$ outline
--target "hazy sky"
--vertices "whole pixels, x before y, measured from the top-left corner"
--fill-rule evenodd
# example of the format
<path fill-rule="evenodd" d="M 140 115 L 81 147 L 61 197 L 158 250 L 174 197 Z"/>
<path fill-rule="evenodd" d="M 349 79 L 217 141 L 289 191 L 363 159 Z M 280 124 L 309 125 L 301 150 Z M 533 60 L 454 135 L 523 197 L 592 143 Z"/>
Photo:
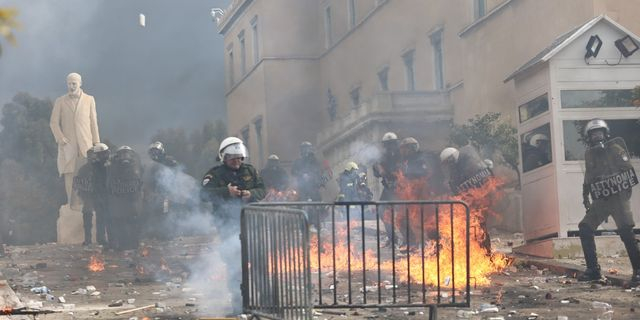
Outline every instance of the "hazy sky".
<path fill-rule="evenodd" d="M 172 127 L 197 128 L 207 119 L 225 118 L 224 95 L 223 40 L 209 14 L 212 7 L 227 8 L 228 0 L 0 0 L 0 7 L 16 7 L 19 11 L 18 19 L 22 27 L 16 34 L 18 46 L 10 46 L 2 38 L 3 53 L 0 59 L 0 107 L 9 101 L 18 92 L 23 91 L 37 97 L 54 99 L 66 92 L 66 74 L 78 71 L 83 77 L 83 89 L 95 97 L 101 135 L 117 144 L 146 144 L 157 129 Z M 146 28 L 137 25 L 140 12 L 146 15 Z"/>

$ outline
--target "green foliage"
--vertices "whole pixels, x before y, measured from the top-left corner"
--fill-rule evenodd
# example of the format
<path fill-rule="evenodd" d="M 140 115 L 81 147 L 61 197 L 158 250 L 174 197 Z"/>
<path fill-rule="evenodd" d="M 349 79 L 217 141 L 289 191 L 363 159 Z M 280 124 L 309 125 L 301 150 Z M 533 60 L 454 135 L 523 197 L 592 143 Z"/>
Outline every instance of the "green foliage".
<path fill-rule="evenodd" d="M 451 132 L 450 137 L 451 142 L 459 147 L 469 143 L 475 147 L 481 154 L 485 158 L 497 159 L 502 161 L 515 171 L 519 172 L 518 168 L 519 158 L 518 150 L 517 129 L 501 118 L 501 114 L 491 112 L 481 116 L 477 115 L 466 123 L 459 125 L 454 125 Z"/>
<path fill-rule="evenodd" d="M 49 120 L 53 102 L 35 98 L 25 93 L 18 93 L 10 103 L 5 104 L 2 110 L 0 141 L 0 226 L 5 236 L 11 231 L 11 237 L 3 240 L 15 243 L 31 243 L 56 241 L 56 222 L 59 208 L 66 198 L 62 179 L 58 175 L 56 164 L 57 156 L 57 147 L 49 128 Z"/>
<path fill-rule="evenodd" d="M 176 128 L 162 129 L 152 136 L 152 141 L 160 141 L 164 144 L 166 152 L 173 157 L 180 163 L 184 165 L 187 173 L 198 178 L 204 174 L 215 162 L 217 151 L 220 141 L 226 137 L 227 131 L 225 123 L 218 119 L 216 122 L 208 121 L 199 129 L 192 131 L 188 136 L 183 128 Z"/>

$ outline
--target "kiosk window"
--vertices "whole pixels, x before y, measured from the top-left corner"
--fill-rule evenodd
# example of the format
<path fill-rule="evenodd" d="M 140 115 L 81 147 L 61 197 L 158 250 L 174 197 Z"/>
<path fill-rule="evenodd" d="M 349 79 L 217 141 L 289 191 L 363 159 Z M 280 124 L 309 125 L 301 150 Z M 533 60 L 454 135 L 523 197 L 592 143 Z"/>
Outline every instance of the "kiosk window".
<path fill-rule="evenodd" d="M 599 108 L 622 107 L 634 107 L 632 103 L 632 89 L 624 89 L 620 90 L 561 90 L 561 100 L 562 108 Z"/>
<path fill-rule="evenodd" d="M 519 113 L 519 117 L 520 123 L 532 118 L 549 110 L 548 96 L 545 92 L 545 94 L 538 97 L 522 105 L 520 105 L 518 109 Z"/>
<path fill-rule="evenodd" d="M 552 156 L 550 140 L 551 135 L 550 132 L 550 124 L 546 124 L 532 130 L 521 135 L 520 139 L 521 143 L 522 156 L 523 172 L 527 172 L 545 165 L 551 163 L 552 159 Z"/>

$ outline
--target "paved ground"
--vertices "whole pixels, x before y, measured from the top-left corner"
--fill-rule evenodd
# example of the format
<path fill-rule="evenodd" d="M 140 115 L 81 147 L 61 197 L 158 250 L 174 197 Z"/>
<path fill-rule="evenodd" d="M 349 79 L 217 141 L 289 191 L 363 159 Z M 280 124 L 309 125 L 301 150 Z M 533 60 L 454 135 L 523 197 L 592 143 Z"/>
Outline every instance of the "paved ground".
<path fill-rule="evenodd" d="M 222 285 L 220 273 L 212 269 L 209 277 L 199 277 L 197 282 L 192 281 L 197 261 L 211 252 L 212 242 L 204 237 L 179 238 L 169 242 L 154 242 L 135 252 L 102 252 L 101 248 L 50 244 L 31 246 L 8 246 L 8 256 L 0 259 L 0 271 L 23 305 L 42 309 L 58 311 L 54 314 L 42 315 L 37 319 L 143 319 L 191 319 L 221 315 L 216 306 L 228 304 L 228 296 L 214 293 Z M 583 268 L 581 259 L 557 261 L 515 256 L 515 263 L 502 273 L 493 275 L 490 286 L 473 288 L 470 309 L 438 309 L 438 319 L 472 318 L 478 319 L 607 319 L 607 314 L 613 319 L 640 319 L 640 291 L 624 287 L 622 282 L 631 276 L 627 257 L 607 257 L 600 259 L 604 270 L 615 269 L 618 275 L 610 275 L 611 281 L 603 284 L 577 283 L 573 277 Z M 316 319 L 369 318 L 386 318 L 390 319 L 425 318 L 426 309 L 388 309 L 384 310 L 316 310 Z M 518 235 L 496 232 L 492 236 L 494 248 L 506 253 L 521 240 Z M 104 258 L 105 270 L 100 272 L 90 272 L 87 267 L 93 255 Z M 31 289 L 44 286 L 51 290 L 50 295 L 33 293 Z M 147 307 L 141 310 L 119 314 L 117 313 Z"/>

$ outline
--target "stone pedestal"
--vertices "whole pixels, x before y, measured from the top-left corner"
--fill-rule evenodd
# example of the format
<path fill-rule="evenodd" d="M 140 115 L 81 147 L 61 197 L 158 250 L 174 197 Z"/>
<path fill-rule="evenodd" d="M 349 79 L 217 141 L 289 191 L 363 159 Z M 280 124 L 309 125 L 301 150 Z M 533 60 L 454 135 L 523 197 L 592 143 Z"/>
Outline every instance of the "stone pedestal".
<path fill-rule="evenodd" d="M 59 217 L 57 221 L 57 243 L 66 244 L 82 244 L 84 240 L 84 233 L 82 212 L 78 210 L 73 210 L 68 204 L 60 207 L 59 213 Z M 95 233 L 96 235 L 95 226 L 95 214 L 93 220 L 92 240 L 95 244 Z"/>

